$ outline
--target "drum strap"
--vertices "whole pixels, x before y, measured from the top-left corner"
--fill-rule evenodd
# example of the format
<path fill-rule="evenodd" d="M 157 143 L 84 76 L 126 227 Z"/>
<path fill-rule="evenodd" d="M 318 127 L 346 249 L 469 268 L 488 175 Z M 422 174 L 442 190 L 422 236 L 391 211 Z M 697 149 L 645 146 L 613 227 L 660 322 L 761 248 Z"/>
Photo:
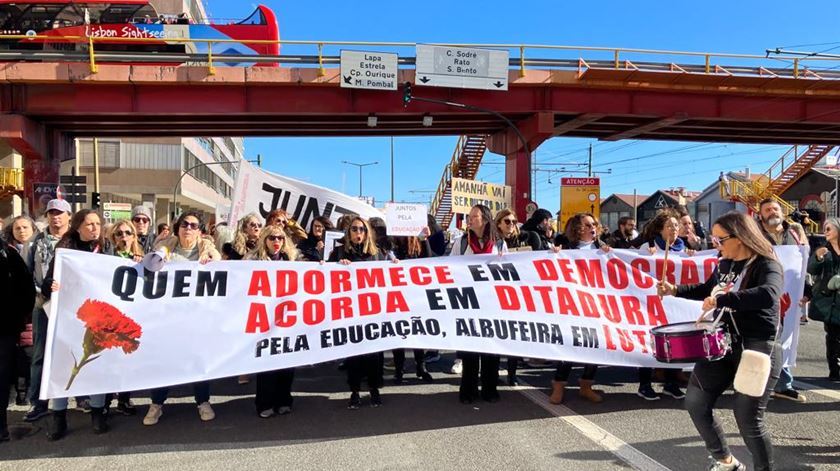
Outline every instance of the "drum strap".
<path fill-rule="evenodd" d="M 755 261 L 756 257 L 752 256 L 746 263 L 732 286 L 724 292 L 736 291 L 739 290 L 750 265 Z M 713 329 L 717 327 L 722 319 L 724 313 L 728 313 L 736 332 L 736 334 L 740 336 L 740 332 L 738 328 L 731 309 L 727 308 L 721 308 L 718 315 L 715 319 L 712 327 Z"/>

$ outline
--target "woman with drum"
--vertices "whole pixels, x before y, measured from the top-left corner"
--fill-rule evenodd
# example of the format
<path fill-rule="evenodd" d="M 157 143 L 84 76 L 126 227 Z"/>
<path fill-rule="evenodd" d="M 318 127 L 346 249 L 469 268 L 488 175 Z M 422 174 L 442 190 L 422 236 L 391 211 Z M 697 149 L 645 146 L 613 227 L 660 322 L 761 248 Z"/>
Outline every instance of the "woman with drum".
<path fill-rule="evenodd" d="M 675 286 L 665 281 L 657 283 L 658 294 L 703 300 L 703 314 L 698 321 L 706 320 L 706 314 L 712 312 L 721 319 L 731 335 L 731 351 L 718 360 L 700 360 L 695 364 L 686 394 L 686 407 L 714 461 L 710 469 L 720 471 L 747 469 L 730 452 L 721 425 L 716 419 L 713 411 L 716 401 L 734 381 L 742 358 L 752 360 L 757 352 L 769 356 L 769 372 L 762 377 L 768 380 L 758 398 L 735 390 L 734 412 L 740 433 L 752 456 L 755 470 L 769 470 L 773 468 L 772 447 L 769 433 L 764 422 L 764 412 L 779 375 L 781 364 L 781 347 L 777 342 L 780 317 L 780 299 L 783 289 L 783 269 L 755 221 L 744 214 L 731 212 L 719 218 L 712 227 L 712 241 L 721 253 L 721 263 L 709 279 L 703 284 Z M 744 350 L 756 351 L 747 355 Z"/>

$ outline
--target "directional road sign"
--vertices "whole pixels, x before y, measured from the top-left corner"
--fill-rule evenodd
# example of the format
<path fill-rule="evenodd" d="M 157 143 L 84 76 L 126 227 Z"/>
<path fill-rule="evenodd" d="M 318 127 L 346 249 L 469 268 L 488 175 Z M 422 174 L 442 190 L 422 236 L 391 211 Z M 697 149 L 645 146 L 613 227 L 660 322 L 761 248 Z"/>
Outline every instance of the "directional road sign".
<path fill-rule="evenodd" d="M 493 90 L 508 90 L 508 80 L 509 53 L 505 51 L 483 49 L 425 45 L 416 45 L 416 70 L 415 85 L 428 86 Z"/>
<path fill-rule="evenodd" d="M 350 88 L 378 90 L 397 90 L 398 55 L 389 53 L 352 51 L 342 50 L 340 70 L 341 74 L 341 88 Z"/>

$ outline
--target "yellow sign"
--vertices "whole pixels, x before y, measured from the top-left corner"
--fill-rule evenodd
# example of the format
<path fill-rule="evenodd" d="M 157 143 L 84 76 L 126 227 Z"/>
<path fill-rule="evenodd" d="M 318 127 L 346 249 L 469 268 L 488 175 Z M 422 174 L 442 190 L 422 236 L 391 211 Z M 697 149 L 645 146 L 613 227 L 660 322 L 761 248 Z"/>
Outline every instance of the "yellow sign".
<path fill-rule="evenodd" d="M 477 204 L 482 204 L 490 208 L 491 212 L 494 214 L 503 209 L 510 207 L 512 194 L 510 186 L 500 185 L 496 185 L 478 181 L 457 178 L 453 178 L 451 185 L 451 192 L 452 212 L 462 214 L 468 214 L 473 206 Z"/>
<path fill-rule="evenodd" d="M 562 178 L 561 183 L 561 196 L 560 205 L 561 211 L 558 231 L 563 231 L 568 220 L 576 214 L 581 213 L 590 213 L 594 215 L 596 221 L 599 221 L 600 209 L 600 179 L 596 177 L 589 177 L 585 178 Z"/>

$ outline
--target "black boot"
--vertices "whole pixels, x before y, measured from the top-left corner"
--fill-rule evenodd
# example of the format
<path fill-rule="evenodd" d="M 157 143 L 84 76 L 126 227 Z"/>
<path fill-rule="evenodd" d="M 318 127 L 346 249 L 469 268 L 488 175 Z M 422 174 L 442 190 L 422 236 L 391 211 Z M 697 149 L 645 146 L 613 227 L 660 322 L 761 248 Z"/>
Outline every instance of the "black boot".
<path fill-rule="evenodd" d="M 61 410 L 59 411 L 52 411 L 51 420 L 47 434 L 47 439 L 50 441 L 54 441 L 59 440 L 65 436 L 67 431 L 66 410 Z"/>
<path fill-rule="evenodd" d="M 106 419 L 106 416 L 104 412 L 104 408 L 95 408 L 91 407 L 91 415 L 93 430 L 95 434 L 102 434 L 108 432 L 108 427 Z"/>

